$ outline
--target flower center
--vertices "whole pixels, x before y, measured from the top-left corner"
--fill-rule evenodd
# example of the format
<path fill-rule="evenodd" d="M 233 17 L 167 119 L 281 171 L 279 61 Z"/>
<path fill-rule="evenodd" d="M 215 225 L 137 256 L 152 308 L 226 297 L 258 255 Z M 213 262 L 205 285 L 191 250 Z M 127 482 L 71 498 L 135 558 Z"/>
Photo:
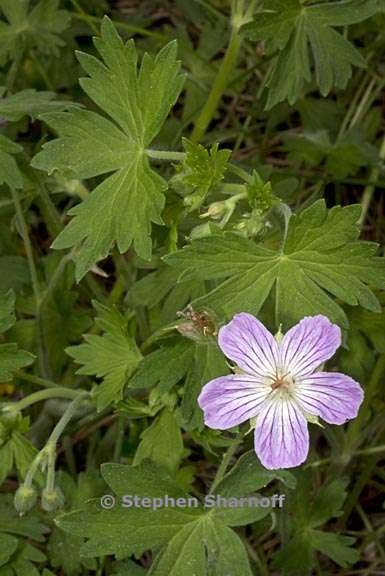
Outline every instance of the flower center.
<path fill-rule="evenodd" d="M 271 387 L 274 391 L 275 390 L 279 388 L 284 389 L 288 389 L 289 385 L 289 383 L 282 377 L 276 377 L 276 378 L 272 384 L 271 383 Z"/>
<path fill-rule="evenodd" d="M 271 388 L 273 391 L 279 389 L 282 391 L 289 391 L 294 383 L 294 380 L 290 377 L 289 373 L 284 374 L 282 375 L 277 373 L 275 376 L 274 380 L 271 384 Z"/>

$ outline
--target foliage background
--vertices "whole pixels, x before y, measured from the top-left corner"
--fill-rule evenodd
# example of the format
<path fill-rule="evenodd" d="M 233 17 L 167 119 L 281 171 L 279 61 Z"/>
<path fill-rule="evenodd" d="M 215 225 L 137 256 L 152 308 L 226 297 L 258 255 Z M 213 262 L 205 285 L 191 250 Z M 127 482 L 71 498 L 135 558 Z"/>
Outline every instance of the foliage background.
<path fill-rule="evenodd" d="M 384 404 L 385 338 L 383 241 L 384 237 L 384 103 L 385 5 L 383 0 L 260 1 L 192 0 L 0 0 L 0 56 L 2 89 L 0 103 L 0 396 L 0 576 L 116 574 L 120 576 L 294 574 L 382 575 L 385 569 L 384 530 Z M 216 329 L 239 310 L 257 314 L 272 331 L 290 326 L 307 314 L 324 313 L 343 328 L 344 345 L 328 367 L 343 371 L 360 381 L 367 395 L 358 418 L 343 428 L 312 426 L 310 459 L 298 470 L 270 472 L 263 469 L 254 455 L 248 426 L 223 433 L 204 428 L 196 400 L 203 383 L 230 370 L 216 344 Z M 286 494 L 283 510 L 198 511 L 102 510 L 99 501 L 102 494 L 202 495 L 210 491 L 234 496 Z M 136 41 L 125 49 L 119 38 Z M 16 489 L 32 485 L 29 495 Z M 136 59 L 143 64 L 138 77 Z"/>

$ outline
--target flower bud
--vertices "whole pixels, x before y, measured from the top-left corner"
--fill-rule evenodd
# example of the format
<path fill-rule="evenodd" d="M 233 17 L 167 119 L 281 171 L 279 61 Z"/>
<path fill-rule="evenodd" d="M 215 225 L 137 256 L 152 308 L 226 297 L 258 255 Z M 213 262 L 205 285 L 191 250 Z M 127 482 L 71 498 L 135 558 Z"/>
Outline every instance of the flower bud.
<path fill-rule="evenodd" d="M 65 501 L 64 495 L 62 491 L 59 487 L 55 487 L 52 489 L 45 488 L 42 492 L 41 501 L 41 505 L 44 510 L 48 512 L 52 512 L 59 508 L 60 508 L 64 505 Z"/>
<path fill-rule="evenodd" d="M 218 201 L 213 203 L 208 207 L 207 212 L 201 215 L 201 218 L 205 218 L 208 217 L 214 219 L 220 219 L 227 212 L 229 207 L 226 201 Z"/>
<path fill-rule="evenodd" d="M 21 515 L 27 512 L 33 508 L 36 502 L 37 498 L 37 494 L 35 488 L 24 485 L 21 485 L 17 490 L 14 496 L 14 506 L 17 512 Z"/>

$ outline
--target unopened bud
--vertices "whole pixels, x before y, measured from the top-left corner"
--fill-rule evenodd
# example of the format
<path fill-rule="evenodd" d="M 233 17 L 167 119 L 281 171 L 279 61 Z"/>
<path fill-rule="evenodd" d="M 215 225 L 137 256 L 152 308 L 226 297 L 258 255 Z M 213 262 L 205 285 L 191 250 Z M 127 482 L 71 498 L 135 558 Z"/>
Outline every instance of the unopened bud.
<path fill-rule="evenodd" d="M 14 506 L 17 512 L 21 515 L 27 512 L 33 508 L 36 502 L 37 498 L 37 494 L 35 488 L 24 485 L 21 485 L 17 490 L 14 496 Z"/>
<path fill-rule="evenodd" d="M 48 512 L 52 512 L 64 506 L 65 500 L 64 495 L 62 491 L 59 487 L 55 487 L 52 489 L 45 488 L 42 492 L 41 501 L 41 505 L 44 510 Z"/>
<path fill-rule="evenodd" d="M 228 204 L 227 206 L 226 201 L 217 201 L 219 202 L 215 202 L 210 205 L 205 213 L 201 215 L 201 218 L 206 218 L 206 217 L 214 219 L 219 219 L 226 213 L 228 209 Z"/>

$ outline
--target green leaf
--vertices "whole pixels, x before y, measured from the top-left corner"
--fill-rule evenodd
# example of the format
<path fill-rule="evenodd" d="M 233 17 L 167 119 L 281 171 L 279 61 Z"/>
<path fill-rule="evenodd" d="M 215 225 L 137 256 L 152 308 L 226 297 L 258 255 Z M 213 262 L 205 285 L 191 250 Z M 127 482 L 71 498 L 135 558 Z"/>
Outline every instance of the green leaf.
<path fill-rule="evenodd" d="M 25 116 L 29 116 L 34 120 L 41 114 L 53 111 L 57 111 L 77 106 L 76 104 L 70 102 L 55 100 L 56 94 L 52 92 L 44 91 L 37 91 L 33 89 L 27 89 L 0 99 L 0 117 L 13 122 L 20 120 Z"/>
<path fill-rule="evenodd" d="M 162 224 L 161 214 L 165 201 L 164 194 L 167 184 L 150 166 L 145 150 L 159 132 L 182 87 L 183 77 L 179 72 L 179 64 L 176 59 L 176 42 L 170 42 L 154 58 L 145 53 L 138 73 L 137 66 L 137 53 L 132 39 L 124 44 L 111 22 L 106 17 L 102 23 L 101 38 L 95 38 L 95 45 L 104 63 L 93 56 L 78 53 L 79 62 L 90 76 L 81 80 L 81 85 L 90 98 L 106 113 L 110 116 L 111 120 L 88 110 L 79 110 L 43 115 L 43 119 L 59 134 L 59 138 L 43 146 L 43 150 L 33 159 L 33 166 L 51 172 L 57 168 L 76 178 L 84 179 L 112 172 L 95 189 L 85 201 L 69 210 L 74 217 L 69 224 L 55 240 L 53 247 L 59 249 L 67 248 L 80 243 L 80 250 L 76 258 L 78 280 L 99 260 L 106 257 L 115 242 L 121 253 L 126 252 L 132 244 L 138 255 L 147 260 L 151 255 L 151 222 Z"/>
<path fill-rule="evenodd" d="M 13 142 L 3 135 L 0 135 L 0 184 L 4 183 L 13 188 L 21 188 L 23 184 L 22 175 L 16 161 L 13 156 L 21 152 L 22 150 L 21 146 Z"/>
<path fill-rule="evenodd" d="M 194 189 L 193 193 L 186 197 L 184 201 L 191 211 L 198 208 L 203 202 L 208 191 L 216 186 L 223 179 L 228 166 L 229 159 L 231 155 L 231 150 L 225 149 L 218 150 L 218 144 L 214 144 L 209 151 L 200 144 L 196 144 L 183 137 L 182 141 L 186 152 L 186 156 L 184 161 L 173 180 L 174 185 L 180 185 Z"/>
<path fill-rule="evenodd" d="M 336 179 L 342 179 L 350 175 L 355 175 L 360 168 L 370 165 L 375 166 L 378 162 L 378 157 L 376 149 L 365 141 L 362 134 L 359 130 L 351 130 L 345 133 L 334 142 L 332 144 L 328 131 L 322 130 L 314 133 L 307 133 L 300 135 L 284 135 L 283 138 L 284 145 L 282 149 L 289 152 L 288 158 L 297 160 L 301 162 L 306 161 L 311 165 L 315 166 L 324 163 L 326 170 L 332 174 Z"/>
<path fill-rule="evenodd" d="M 177 312 L 183 310 L 190 301 L 198 297 L 204 293 L 204 287 L 202 282 L 198 281 L 185 282 L 177 283 L 179 273 L 167 266 L 160 266 L 157 270 L 146 275 L 133 285 L 128 295 L 128 302 L 133 306 L 146 306 L 151 310 L 161 303 L 160 318 L 161 326 L 175 320 Z"/>
<path fill-rule="evenodd" d="M 192 304 L 199 306 L 207 306 L 227 317 L 242 311 L 257 315 L 271 292 L 274 291 L 277 324 L 282 323 L 285 328 L 292 325 L 306 315 L 324 314 L 344 328 L 348 326 L 347 315 L 332 296 L 352 306 L 358 305 L 375 312 L 381 310 L 378 300 L 368 285 L 381 288 L 385 288 L 385 267 L 383 259 L 376 256 L 377 244 L 358 240 L 360 230 L 357 224 L 360 214 L 360 206 L 354 205 L 344 207 L 336 206 L 329 210 L 321 199 L 299 214 L 290 218 L 287 233 L 282 246 L 275 250 L 232 233 L 216 235 L 193 241 L 191 245 L 167 256 L 166 262 L 180 271 L 180 280 L 187 281 L 191 279 L 216 280 L 217 286 Z"/>
<path fill-rule="evenodd" d="M 0 346 L 0 382 L 7 382 L 12 380 L 14 371 L 29 365 L 33 363 L 35 356 L 28 352 L 18 348 L 17 344 L 13 343 L 2 343 Z M 9 292 L 0 292 L 0 333 L 4 332 L 13 326 L 16 319 L 14 313 L 15 296 L 12 290 L 7 291 Z"/>
<path fill-rule="evenodd" d="M 60 573 L 61 569 L 66 576 L 76 576 L 83 573 L 83 567 L 90 571 L 94 571 L 98 568 L 95 559 L 83 558 L 80 554 L 80 548 L 84 541 L 82 537 L 63 531 L 59 527 L 54 526 L 49 536 L 47 547 L 51 566 L 57 569 L 55 573 Z M 56 480 L 64 492 L 66 505 L 70 505 L 74 509 L 85 501 L 102 493 L 105 491 L 105 484 L 96 471 L 92 472 L 80 473 L 77 478 L 77 482 L 69 475 L 60 471 Z"/>
<path fill-rule="evenodd" d="M 0 533 L 7 533 L 20 536 L 40 542 L 44 542 L 44 535 L 49 531 L 48 527 L 41 522 L 41 520 L 35 512 L 31 512 L 25 516 L 19 516 L 13 505 L 13 495 L 9 494 L 0 494 Z"/>
<path fill-rule="evenodd" d="M 269 87 L 269 91 L 266 108 L 271 108 L 278 103 L 286 99 L 292 104 L 301 96 L 305 84 L 311 82 L 313 69 L 316 82 L 322 95 L 326 96 L 333 88 L 344 89 L 352 74 L 352 66 L 366 67 L 365 60 L 353 44 L 334 28 L 360 22 L 375 14 L 378 8 L 377 0 L 347 0 L 306 5 L 299 0 L 264 0 L 261 10 L 256 13 L 255 20 L 244 27 L 245 32 L 251 39 L 264 41 L 267 54 L 276 55 L 265 83 Z"/>
<path fill-rule="evenodd" d="M 185 524 L 194 521 L 200 513 L 195 509 L 161 508 L 157 509 L 132 507 L 128 508 L 121 507 L 119 501 L 123 495 L 135 495 L 139 497 L 164 498 L 166 494 L 173 498 L 186 497 L 185 493 L 175 484 L 164 470 L 149 461 L 146 461 L 137 467 L 113 464 L 103 464 L 102 469 L 102 475 L 116 496 L 117 505 L 112 510 L 103 510 L 98 502 L 90 502 L 85 508 L 59 517 L 57 523 L 62 529 L 89 539 L 82 549 L 82 553 L 87 556 L 97 556 L 107 554 L 117 554 L 120 558 L 133 554 L 141 554 L 146 550 L 166 544 Z M 105 529 L 106 523 L 111 527 L 107 534 Z"/>
<path fill-rule="evenodd" d="M 18 256 L 0 256 L 0 290 L 3 291 L 10 289 L 19 290 L 24 285 L 30 283 L 30 274 L 27 260 L 25 258 Z"/>
<path fill-rule="evenodd" d="M 166 393 L 185 376 L 188 371 L 193 360 L 193 351 L 194 345 L 190 340 L 181 339 L 171 345 L 165 345 L 144 357 L 141 361 L 137 370 L 129 382 L 129 388 L 143 388 L 152 387 L 157 383 L 160 393 Z"/>
<path fill-rule="evenodd" d="M 139 466 L 127 466 L 115 464 L 106 464 L 102 466 L 102 474 L 115 495 L 115 507 L 110 510 L 104 510 L 95 502 L 76 512 L 66 514 L 58 518 L 57 522 L 61 528 L 72 533 L 81 535 L 89 539 L 82 549 L 83 555 L 98 556 L 106 554 L 114 554 L 121 558 L 130 554 L 139 555 L 148 550 L 158 551 L 159 547 L 163 547 L 150 569 L 151 576 L 179 576 L 195 574 L 198 576 L 231 574 L 235 576 L 251 576 L 250 568 L 246 552 L 241 541 L 230 529 L 203 508 L 194 506 L 183 508 L 176 506 L 162 507 L 155 510 L 151 507 L 121 507 L 121 498 L 125 495 L 135 495 L 139 497 L 156 498 L 190 498 L 171 479 L 162 468 L 147 460 Z M 104 530 L 107 524 L 110 530 Z"/>
<path fill-rule="evenodd" d="M 29 467 L 37 453 L 36 449 L 28 438 L 24 434 L 28 429 L 28 420 L 18 415 L 14 417 L 7 415 L 0 419 L 0 486 L 5 479 L 13 470 L 15 466 L 21 478 L 24 479 Z M 39 471 L 36 478 L 39 482 L 41 479 L 41 472 Z"/>
<path fill-rule="evenodd" d="M 46 561 L 45 555 L 39 550 L 30 544 L 29 543 L 25 543 L 19 540 L 18 545 L 14 553 L 3 566 L 0 570 L 1 574 L 6 576 L 15 574 L 18 576 L 39 576 L 40 573 L 35 563 L 42 563 Z"/>
<path fill-rule="evenodd" d="M 19 0 L 15 3 L 11 0 L 0 0 L 0 8 L 7 21 L 0 21 L 0 61 L 4 64 L 10 59 L 18 59 L 26 50 L 35 48 L 46 54 L 58 54 L 58 48 L 65 44 L 59 35 L 69 26 L 70 16 L 68 12 L 58 9 L 59 0 L 41 0 L 31 8 L 29 0 Z"/>
<path fill-rule="evenodd" d="M 347 495 L 346 488 L 347 482 L 340 479 L 336 479 L 324 485 L 317 492 L 312 505 L 309 509 L 310 520 L 309 524 L 312 528 L 317 527 L 325 523 L 332 517 L 340 516 L 342 513 L 343 504 Z"/>
<path fill-rule="evenodd" d="M 231 574 L 231 576 L 252 576 L 252 574 L 246 550 L 241 540 L 237 534 L 229 528 L 217 521 L 213 521 L 209 523 L 209 528 L 206 532 L 208 555 L 207 563 L 212 570 L 214 576 L 221 576 L 225 574 Z"/>
<path fill-rule="evenodd" d="M 172 341 L 144 357 L 129 384 L 130 387 L 146 387 L 153 386 L 158 383 L 158 389 L 160 393 L 165 393 L 184 378 L 183 393 L 180 412 L 184 428 L 188 430 L 202 428 L 203 422 L 202 413 L 197 403 L 197 398 L 204 384 L 216 377 L 227 374 L 229 370 L 225 358 L 213 337 L 202 337 L 199 341 L 189 340 Z"/>
<path fill-rule="evenodd" d="M 350 547 L 355 543 L 355 538 L 345 536 L 337 534 L 322 532 L 318 530 L 311 530 L 310 537 L 312 547 L 332 559 L 336 563 L 344 569 L 360 560 L 360 552 Z"/>
<path fill-rule="evenodd" d="M 205 543 L 206 535 L 204 522 L 197 521 L 189 523 L 180 529 L 176 535 L 172 538 L 160 559 L 150 571 L 150 576 L 189 576 L 193 574 L 197 576 L 204 576 L 207 574 L 206 567 L 206 554 Z"/>
<path fill-rule="evenodd" d="M 73 288 L 74 280 L 74 268 L 71 262 L 62 273 L 59 280 L 55 282 L 55 286 L 45 300 L 40 312 L 41 325 L 44 335 L 44 342 L 46 350 L 47 362 L 51 368 L 53 377 L 60 377 L 63 369 L 68 362 L 68 357 L 64 350 L 71 344 L 78 343 L 83 333 L 87 331 L 93 323 L 86 310 L 79 305 L 79 296 Z M 60 253 L 52 253 L 45 262 L 46 266 L 47 285 L 51 282 L 61 261 Z M 35 334 L 35 342 L 38 334 Z"/>
<path fill-rule="evenodd" d="M 345 568 L 359 559 L 359 554 L 351 546 L 356 540 L 334 532 L 329 532 L 330 526 L 326 526 L 326 531 L 316 530 L 315 528 L 328 523 L 334 517 L 340 516 L 346 496 L 346 480 L 336 479 L 323 485 L 314 490 L 314 479 L 310 473 L 302 473 L 298 479 L 297 489 L 287 503 L 288 533 L 289 539 L 275 555 L 273 563 L 274 568 L 279 567 L 284 575 L 297 575 L 299 569 L 301 573 L 310 573 L 314 565 L 315 553 L 319 551 L 326 555 L 339 565 Z"/>
<path fill-rule="evenodd" d="M 101 335 L 89 334 L 84 336 L 85 342 L 77 346 L 68 347 L 66 351 L 76 362 L 83 365 L 76 373 L 80 374 L 93 375 L 103 379 L 102 383 L 97 387 L 96 394 L 98 412 L 102 410 L 111 404 L 120 401 L 123 396 L 123 391 L 130 375 L 140 360 L 140 353 L 133 338 L 127 333 L 127 321 L 115 307 L 109 308 L 99 303 L 93 302 L 98 315 L 95 321 L 96 325 L 105 332 Z"/>
<path fill-rule="evenodd" d="M 3 534 L 0 541 L 0 567 L 7 563 L 10 558 L 15 552 L 18 545 L 18 539 L 12 536 L 7 535 Z"/>
<path fill-rule="evenodd" d="M 352 309 L 349 314 L 350 321 L 356 330 L 365 335 L 377 352 L 381 353 L 385 353 L 385 311 L 383 308 L 380 313 L 374 313 L 366 310 L 358 309 Z M 383 295 L 381 296 L 382 303 L 384 301 Z"/>
<path fill-rule="evenodd" d="M 14 372 L 19 369 L 28 366 L 34 362 L 35 356 L 27 351 L 19 350 L 17 344 L 13 343 L 0 345 L 0 382 L 9 382 L 13 377 Z"/>
<path fill-rule="evenodd" d="M 184 449 L 182 436 L 180 428 L 177 423 L 174 414 L 168 409 L 164 409 L 156 418 L 150 427 L 145 429 L 141 436 L 141 440 L 136 451 L 133 463 L 135 465 L 139 464 L 145 459 L 149 459 L 162 466 L 172 475 L 176 473 L 183 456 Z"/>
<path fill-rule="evenodd" d="M 286 485 L 291 489 L 296 488 L 296 482 L 295 478 L 290 472 L 283 470 L 268 470 L 259 463 L 254 450 L 250 450 L 241 456 L 235 465 L 216 488 L 215 492 L 223 496 L 234 497 L 239 497 L 248 495 L 267 486 L 271 481 L 278 480 Z"/>
<path fill-rule="evenodd" d="M 224 356 L 213 338 L 209 338 L 205 342 L 197 342 L 193 350 L 193 360 L 189 371 L 186 376 L 181 407 L 181 414 L 183 421 L 184 429 L 190 430 L 203 427 L 203 419 L 202 412 L 197 403 L 197 399 L 202 388 L 207 382 L 219 376 L 227 374 L 229 370 Z"/>

